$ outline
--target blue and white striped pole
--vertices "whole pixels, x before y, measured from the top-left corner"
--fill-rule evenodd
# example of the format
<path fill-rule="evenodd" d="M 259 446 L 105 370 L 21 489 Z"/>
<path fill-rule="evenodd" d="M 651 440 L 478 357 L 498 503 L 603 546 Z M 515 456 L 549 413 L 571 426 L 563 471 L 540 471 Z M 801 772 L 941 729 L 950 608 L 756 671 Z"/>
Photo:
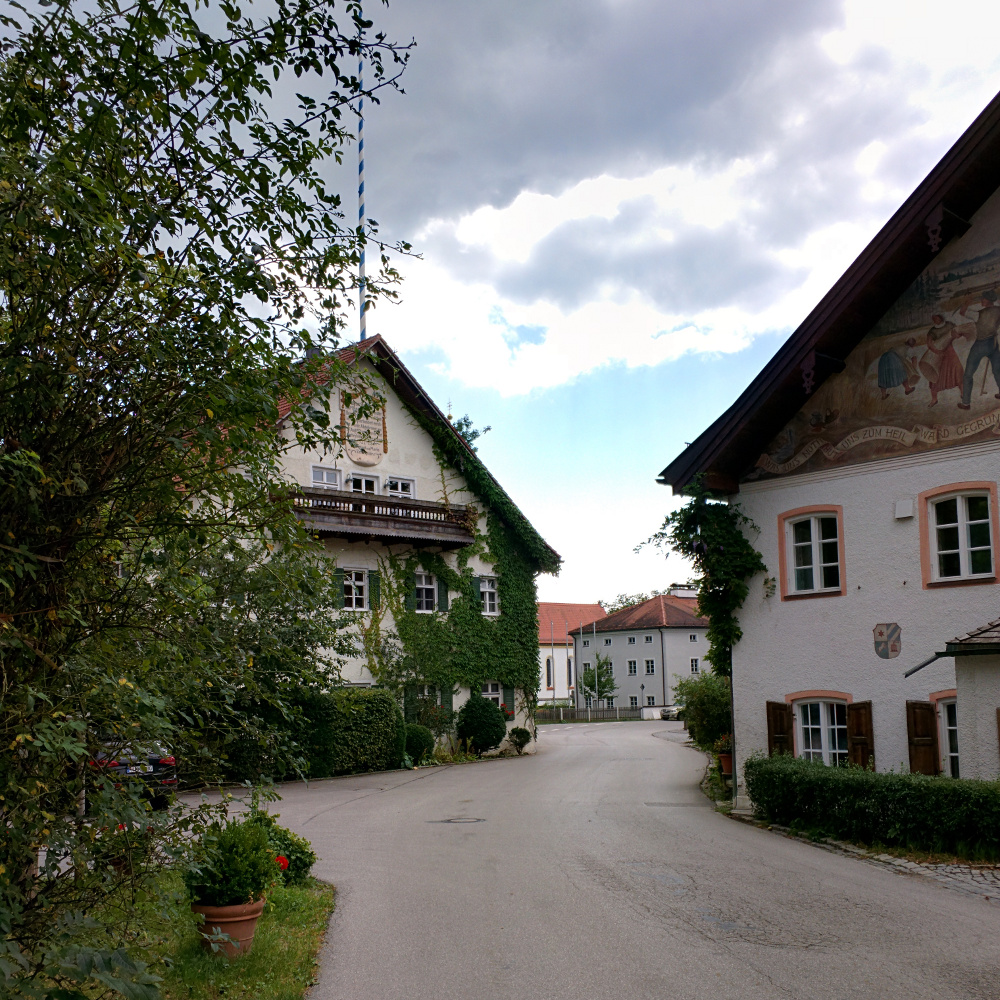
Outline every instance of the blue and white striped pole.
<path fill-rule="evenodd" d="M 364 182 L 365 177 L 364 156 L 364 133 L 363 96 L 359 98 L 358 107 L 359 121 L 358 132 L 358 226 L 363 240 L 366 217 L 365 209 Z M 364 341 L 366 337 L 366 310 L 365 293 L 366 287 L 365 264 L 365 247 L 362 241 L 360 249 L 359 272 L 360 332 L 360 340 Z M 358 78 L 360 87 L 362 82 L 363 62 L 363 52 L 359 50 L 359 63 Z"/>

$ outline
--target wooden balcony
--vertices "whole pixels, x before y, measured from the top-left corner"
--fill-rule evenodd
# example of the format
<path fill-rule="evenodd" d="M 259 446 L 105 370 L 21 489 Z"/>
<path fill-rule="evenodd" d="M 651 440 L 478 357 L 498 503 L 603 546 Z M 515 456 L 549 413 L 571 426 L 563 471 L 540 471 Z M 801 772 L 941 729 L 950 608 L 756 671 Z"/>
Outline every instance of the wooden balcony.
<path fill-rule="evenodd" d="M 406 544 L 454 549 L 473 543 L 478 512 L 469 506 L 320 488 L 302 488 L 291 497 L 297 513 L 308 528 L 323 537 L 338 537 L 356 541 L 379 541 L 385 544 Z"/>

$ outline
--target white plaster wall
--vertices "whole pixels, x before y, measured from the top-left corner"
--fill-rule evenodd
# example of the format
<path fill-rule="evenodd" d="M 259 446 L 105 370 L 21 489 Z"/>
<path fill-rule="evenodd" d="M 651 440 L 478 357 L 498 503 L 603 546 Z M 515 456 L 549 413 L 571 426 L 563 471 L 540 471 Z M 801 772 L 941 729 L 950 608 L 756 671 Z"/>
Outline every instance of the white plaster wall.
<path fill-rule="evenodd" d="M 376 374 L 386 399 L 386 422 L 388 450 L 376 466 L 360 466 L 342 453 L 330 454 L 305 450 L 294 443 L 292 433 L 286 428 L 282 434 L 290 444 L 282 465 L 289 482 L 302 486 L 312 486 L 312 465 L 317 464 L 341 469 L 343 482 L 349 474 L 356 472 L 379 477 L 380 493 L 388 476 L 415 480 L 415 499 L 462 504 L 475 503 L 482 508 L 459 473 L 450 469 L 443 473 L 434 455 L 431 437 L 416 422 L 392 389 Z M 327 551 L 339 568 L 387 571 L 385 561 L 390 551 L 399 554 L 412 549 L 408 544 L 389 546 L 374 542 L 336 538 L 324 540 Z M 341 679 L 350 684 L 371 684 L 373 680 L 361 657 L 351 657 L 343 666 Z M 492 564 L 475 555 L 467 561 L 474 575 L 495 576 Z M 335 423 L 339 421 L 339 394 L 333 393 L 330 402 Z M 453 552 L 442 554 L 449 567 L 457 568 L 457 555 Z M 392 614 L 386 611 L 383 623 L 386 628 L 393 628 Z M 479 521 L 479 531 L 486 531 L 486 517 L 484 512 Z M 459 595 L 452 590 L 449 597 L 453 599 Z M 358 616 L 367 616 L 368 612 L 357 612 Z M 361 361 L 370 369 L 368 361 Z"/>
<path fill-rule="evenodd" d="M 630 707 L 630 695 L 639 698 L 639 707 L 645 707 L 645 697 L 654 696 L 656 707 L 674 703 L 673 688 L 677 676 L 684 677 L 691 676 L 690 658 L 698 656 L 700 670 L 710 669 L 710 663 L 705 657 L 707 646 L 704 628 L 683 627 L 628 630 L 608 633 L 584 634 L 583 639 L 590 641 L 590 647 L 581 647 L 581 636 L 574 635 L 575 659 L 582 677 L 584 663 L 596 663 L 595 651 L 611 659 L 616 685 L 615 704 L 620 707 Z M 629 677 L 627 664 L 630 659 L 637 660 L 637 674 Z M 654 675 L 646 675 L 645 670 L 645 659 L 654 659 Z M 698 636 L 696 642 L 691 642 L 689 637 L 693 634 Z M 628 638 L 635 637 L 635 645 L 629 645 Z M 651 644 L 644 641 L 646 636 L 652 636 Z M 582 694 L 579 706 L 585 705 Z M 605 645 L 605 640 L 610 640 L 610 645 Z"/>
<path fill-rule="evenodd" d="M 545 707 L 547 702 L 573 700 L 573 691 L 568 682 L 567 662 L 573 659 L 573 647 L 557 641 L 553 645 L 542 643 L 539 648 L 539 686 L 538 701 L 540 707 Z M 554 684 L 552 688 L 546 686 L 546 661 L 551 658 L 553 662 Z"/>
<path fill-rule="evenodd" d="M 957 691 L 956 706 L 958 726 L 960 775 L 964 778 L 995 780 L 1000 776 L 1000 741 L 998 737 L 997 710 L 1000 706 L 1000 655 L 974 655 L 955 658 Z"/>
<path fill-rule="evenodd" d="M 846 568 L 846 595 L 782 602 L 779 589 L 772 597 L 765 597 L 762 574 L 754 579 L 739 618 L 745 636 L 734 650 L 733 678 L 736 713 L 737 766 L 740 770 L 750 751 L 767 751 L 766 701 L 783 701 L 787 693 L 813 688 L 849 692 L 855 701 L 872 700 L 876 765 L 879 770 L 908 770 L 905 700 L 926 700 L 930 693 L 956 687 L 953 660 L 940 659 L 905 681 L 902 673 L 942 648 L 947 640 L 997 617 L 998 585 L 971 585 L 922 589 L 917 494 L 954 482 L 996 480 L 1000 471 L 1000 443 L 989 442 L 930 454 L 900 458 L 743 485 L 737 499 L 761 532 L 754 542 L 773 577 L 778 577 L 778 515 L 793 508 L 817 504 L 842 505 Z M 902 651 L 896 659 L 881 660 L 874 651 L 873 630 L 877 623 L 897 622 L 902 628 Z M 904 520 L 894 519 L 896 500 L 913 499 L 914 517 Z M 995 552 L 1000 553 L 1000 539 L 994 539 Z"/>

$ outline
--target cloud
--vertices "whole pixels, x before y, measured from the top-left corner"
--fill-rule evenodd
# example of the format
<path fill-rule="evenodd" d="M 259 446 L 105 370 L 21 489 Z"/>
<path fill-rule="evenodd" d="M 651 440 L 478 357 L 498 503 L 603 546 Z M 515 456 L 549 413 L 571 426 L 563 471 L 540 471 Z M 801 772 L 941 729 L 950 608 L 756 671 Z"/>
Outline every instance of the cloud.
<path fill-rule="evenodd" d="M 411 238 L 425 260 L 404 262 L 403 307 L 379 309 L 368 326 L 460 382 L 515 395 L 561 384 L 604 365 L 655 365 L 692 352 L 738 352 L 759 335 L 795 327 L 993 93 L 1000 55 L 968 38 L 962 24 L 980 23 L 986 38 L 1000 30 L 1000 11 L 959 0 L 943 28 L 935 4 L 889 0 L 877 7 L 855 0 L 665 3 L 652 0 L 581 0 L 574 4 L 514 0 L 506 5 L 424 3 L 391 8 L 389 34 L 419 37 L 405 97 L 390 94 L 368 122 L 368 202 L 386 234 Z"/>

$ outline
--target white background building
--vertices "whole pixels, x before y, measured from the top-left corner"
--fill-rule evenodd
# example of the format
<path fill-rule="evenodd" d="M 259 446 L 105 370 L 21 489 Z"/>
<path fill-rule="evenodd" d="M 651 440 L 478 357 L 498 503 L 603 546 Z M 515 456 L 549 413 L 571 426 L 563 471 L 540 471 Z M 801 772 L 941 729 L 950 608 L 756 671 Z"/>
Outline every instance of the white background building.
<path fill-rule="evenodd" d="M 597 663 L 597 654 L 610 659 L 617 689 L 610 699 L 600 694 L 598 707 L 636 707 L 652 709 L 673 703 L 673 686 L 677 677 L 687 677 L 711 668 L 705 657 L 707 620 L 697 616 L 695 598 L 658 595 L 642 603 L 616 612 L 584 625 L 573 633 L 574 653 L 581 679 L 585 670 Z M 576 694 L 576 707 L 587 708 L 587 701 L 578 683 Z"/>
<path fill-rule="evenodd" d="M 600 604 L 542 603 L 538 607 L 539 657 L 540 679 L 538 701 L 540 707 L 561 703 L 565 705 L 573 704 L 575 687 L 575 666 L 572 631 L 582 625 L 603 617 L 605 613 Z"/>

